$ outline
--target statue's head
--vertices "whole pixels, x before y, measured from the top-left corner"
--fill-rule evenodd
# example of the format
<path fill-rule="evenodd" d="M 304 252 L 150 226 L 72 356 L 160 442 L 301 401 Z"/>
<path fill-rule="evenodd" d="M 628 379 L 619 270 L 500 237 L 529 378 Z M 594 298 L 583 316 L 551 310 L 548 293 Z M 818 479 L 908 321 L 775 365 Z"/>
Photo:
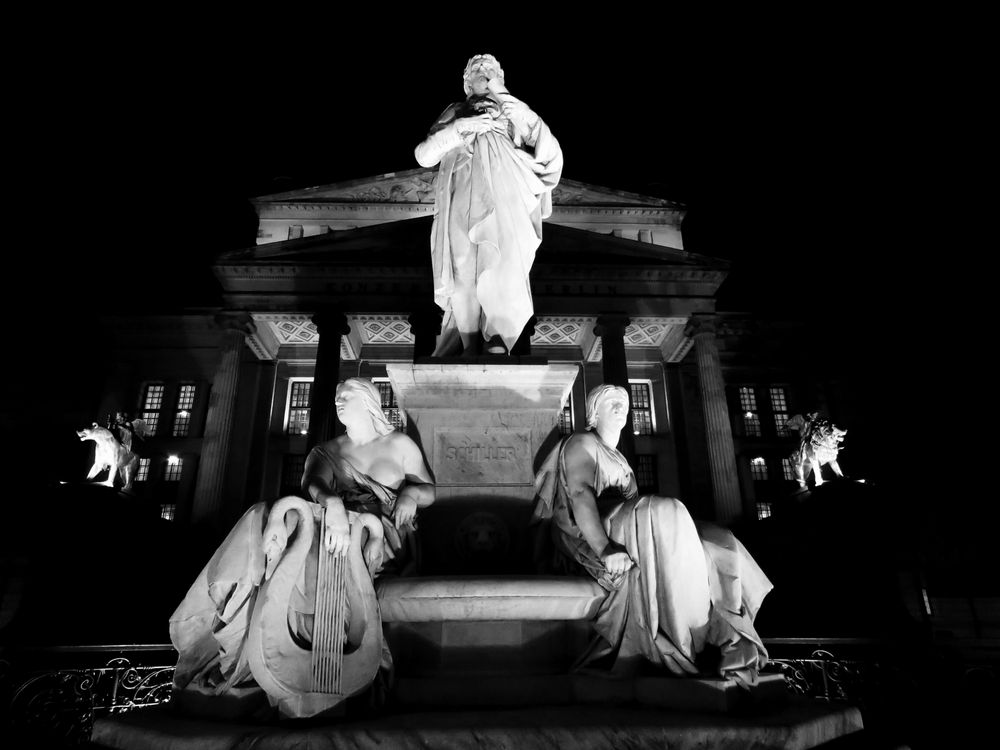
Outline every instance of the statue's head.
<path fill-rule="evenodd" d="M 606 419 L 611 419 L 620 430 L 627 422 L 629 406 L 629 395 L 625 388 L 616 385 L 602 384 L 591 390 L 586 401 L 586 420 L 588 429 L 593 429 Z"/>
<path fill-rule="evenodd" d="M 473 56 L 468 62 L 463 77 L 463 85 L 466 96 L 477 95 L 483 95 L 487 93 L 486 84 L 491 78 L 497 78 L 502 84 L 504 80 L 504 73 L 498 61 L 493 55 L 487 54 Z"/>
<path fill-rule="evenodd" d="M 369 419 L 376 431 L 381 435 L 388 434 L 395 429 L 386 417 L 381 407 L 381 399 L 377 388 L 370 380 L 359 378 L 349 378 L 337 386 L 335 397 L 336 410 L 338 419 L 346 426 L 356 424 L 358 420 Z"/>

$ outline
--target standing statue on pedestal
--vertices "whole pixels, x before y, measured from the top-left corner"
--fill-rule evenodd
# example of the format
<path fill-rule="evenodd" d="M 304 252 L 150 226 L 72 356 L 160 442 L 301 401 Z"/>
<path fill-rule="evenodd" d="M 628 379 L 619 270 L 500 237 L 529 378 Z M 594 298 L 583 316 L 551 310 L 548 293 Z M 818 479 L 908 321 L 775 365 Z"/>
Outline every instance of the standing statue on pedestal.
<path fill-rule="evenodd" d="M 767 653 L 753 625 L 759 605 L 773 586 L 742 544 L 726 529 L 693 521 L 685 506 L 676 499 L 651 495 L 639 497 L 633 472 L 616 446 L 629 413 L 628 393 L 619 386 L 603 385 L 592 390 L 587 399 L 587 425 L 591 432 L 568 436 L 547 459 L 536 478 L 537 498 L 533 521 L 549 521 L 556 550 L 571 568 L 582 569 L 609 592 L 594 622 L 599 637 L 580 662 L 592 664 L 608 656 L 615 672 L 630 672 L 642 658 L 677 675 L 696 675 L 708 671 L 747 685 L 755 683 L 760 668 L 767 662 Z M 701 657 L 707 646 L 718 647 L 718 660 L 706 665 Z"/>
<path fill-rule="evenodd" d="M 246 512 L 200 574 L 170 620 L 170 638 L 179 655 L 174 677 L 174 700 L 183 710 L 214 715 L 243 715 L 260 710 L 263 695 L 283 716 L 300 718 L 322 714 L 372 683 L 380 667 L 389 670 L 392 658 L 384 641 L 372 578 L 389 568 L 399 570 L 412 543 L 417 509 L 432 504 L 435 490 L 418 446 L 406 435 L 393 429 L 381 410 L 378 391 L 369 381 L 352 377 L 339 385 L 336 392 L 337 415 L 347 434 L 318 446 L 307 457 L 302 485 L 310 501 L 294 496 L 282 498 L 271 507 L 259 502 Z"/>
<path fill-rule="evenodd" d="M 509 352 L 533 313 L 529 274 L 542 234 L 542 222 L 552 211 L 551 192 L 560 179 L 563 163 L 560 145 L 540 117 L 505 88 L 503 71 L 496 59 L 489 55 L 476 55 L 469 61 L 464 74 L 465 101 L 450 105 L 440 116 L 427 137 L 414 151 L 419 164 L 427 168 L 440 163 L 435 188 L 435 212 L 431 241 L 435 301 L 445 312 L 435 357 L 456 352 L 460 337 L 464 356 L 474 356 L 482 339 L 491 354 Z"/>
<path fill-rule="evenodd" d="M 819 416 L 819 412 L 811 412 L 804 417 L 797 413 L 786 422 L 787 429 L 796 430 L 800 433 L 800 447 L 790 457 L 795 468 L 796 478 L 801 489 L 807 489 L 807 479 L 811 473 L 814 478 L 814 484 L 818 487 L 824 483 L 822 476 L 822 465 L 829 465 L 837 477 L 844 477 L 837 460 L 841 444 L 848 430 L 838 428 L 829 420 Z"/>

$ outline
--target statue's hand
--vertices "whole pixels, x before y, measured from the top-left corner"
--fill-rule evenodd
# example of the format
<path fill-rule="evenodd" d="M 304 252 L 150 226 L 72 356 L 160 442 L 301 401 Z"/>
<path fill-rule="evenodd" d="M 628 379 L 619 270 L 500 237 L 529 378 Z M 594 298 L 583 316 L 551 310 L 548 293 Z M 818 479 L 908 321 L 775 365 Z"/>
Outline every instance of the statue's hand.
<path fill-rule="evenodd" d="M 324 545 L 327 552 L 339 556 L 346 556 L 350 543 L 350 525 L 343 507 L 334 507 L 328 506 L 325 515 Z"/>
<path fill-rule="evenodd" d="M 501 112 L 505 118 L 519 122 L 527 122 L 533 113 L 527 105 L 519 100 L 512 98 L 505 98 L 501 105 Z"/>
<path fill-rule="evenodd" d="M 601 556 L 601 559 L 607 571 L 612 575 L 622 575 L 634 566 L 634 563 L 627 551 L 619 545 L 610 541 Z"/>
<path fill-rule="evenodd" d="M 396 528 L 401 528 L 405 525 L 411 525 L 416 517 L 417 505 L 416 500 L 408 495 L 405 495 L 398 498 L 393 516 Z"/>
<path fill-rule="evenodd" d="M 488 114 L 483 114 L 473 117 L 459 118 L 455 121 L 455 125 L 459 133 L 463 135 L 472 133 L 477 135 L 488 132 L 506 133 L 506 128 L 505 124 L 497 120 Z"/>

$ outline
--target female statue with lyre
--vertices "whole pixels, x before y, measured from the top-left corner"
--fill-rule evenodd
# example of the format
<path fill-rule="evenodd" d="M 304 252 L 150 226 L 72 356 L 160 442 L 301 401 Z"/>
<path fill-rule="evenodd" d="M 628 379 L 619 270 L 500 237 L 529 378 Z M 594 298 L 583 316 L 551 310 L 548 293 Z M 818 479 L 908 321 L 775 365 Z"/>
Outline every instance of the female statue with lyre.
<path fill-rule="evenodd" d="M 379 669 L 391 667 L 391 656 L 383 640 L 372 579 L 387 568 L 401 573 L 412 553 L 416 510 L 434 502 L 434 488 L 419 448 L 408 436 L 393 429 L 381 410 L 378 392 L 370 381 L 352 377 L 338 386 L 336 396 L 337 415 L 346 428 L 346 434 L 314 448 L 307 458 L 302 485 L 307 499 L 285 496 L 269 509 L 262 502 L 246 512 L 214 555 L 170 620 L 171 639 L 180 656 L 175 673 L 175 703 L 200 713 L 243 715 L 260 710 L 263 696 L 286 717 L 307 717 L 325 713 L 372 683 Z"/>

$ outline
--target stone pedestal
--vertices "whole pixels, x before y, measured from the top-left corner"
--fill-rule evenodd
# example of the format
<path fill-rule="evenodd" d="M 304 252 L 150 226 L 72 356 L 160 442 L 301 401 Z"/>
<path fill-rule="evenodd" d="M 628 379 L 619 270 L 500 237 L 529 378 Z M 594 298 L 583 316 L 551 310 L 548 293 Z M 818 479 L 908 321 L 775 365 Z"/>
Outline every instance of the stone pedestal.
<path fill-rule="evenodd" d="M 529 502 L 534 498 L 533 484 L 535 470 L 544 456 L 538 455 L 544 445 L 551 444 L 559 414 L 577 376 L 578 368 L 574 365 L 476 365 L 388 364 L 387 373 L 400 404 L 411 426 L 408 430 L 422 447 L 436 481 L 438 501 L 487 495 Z"/>
<path fill-rule="evenodd" d="M 422 448 L 437 485 L 437 501 L 419 516 L 423 551 L 421 567 L 425 574 L 460 573 L 515 573 L 531 569 L 528 521 L 534 496 L 534 474 L 558 440 L 557 419 L 579 371 L 575 365 L 389 364 L 386 369 L 399 403 L 408 420 L 407 431 Z"/>
<path fill-rule="evenodd" d="M 792 700 L 772 710 L 724 715 L 678 710 L 665 710 L 660 706 L 596 704 L 563 706 L 545 705 L 547 693 L 527 694 L 523 686 L 515 686 L 530 705 L 519 709 L 467 710 L 414 711 L 326 724 L 280 725 L 242 724 L 180 718 L 172 714 L 170 704 L 96 719 L 91 740 L 102 747 L 158 750 L 163 747 L 221 750 L 252 747 L 259 750 L 311 747 L 334 747 L 352 750 L 373 750 L 389 747 L 445 747 L 452 748 L 515 747 L 519 750 L 548 750 L 553 747 L 654 749 L 668 747 L 674 750 L 768 748 L 811 749 L 863 730 L 861 712 L 855 707 L 805 700 Z M 467 702 L 474 704 L 494 686 L 473 683 L 465 684 Z M 863 734 L 857 746 L 865 746 Z"/>

